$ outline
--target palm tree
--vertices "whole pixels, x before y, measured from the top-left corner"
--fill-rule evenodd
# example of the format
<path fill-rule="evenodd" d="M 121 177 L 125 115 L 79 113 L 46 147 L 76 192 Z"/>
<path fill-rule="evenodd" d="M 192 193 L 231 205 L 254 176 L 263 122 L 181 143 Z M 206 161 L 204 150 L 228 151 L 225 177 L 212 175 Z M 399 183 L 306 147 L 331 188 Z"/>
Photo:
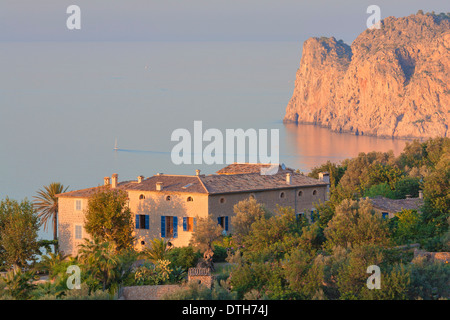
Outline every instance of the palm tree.
<path fill-rule="evenodd" d="M 124 275 L 121 264 L 121 258 L 116 252 L 115 244 L 111 242 L 99 242 L 97 238 L 92 241 L 85 239 L 84 243 L 79 245 L 79 256 L 78 254 L 79 261 L 87 267 L 87 273 L 91 275 L 95 279 L 99 280 L 102 284 L 103 290 L 110 289 L 112 292 L 123 280 L 123 275 Z"/>
<path fill-rule="evenodd" d="M 44 189 L 40 189 L 37 193 L 37 196 L 34 196 L 34 205 L 36 209 L 39 213 L 38 216 L 41 220 L 44 225 L 44 230 L 47 230 L 47 223 L 51 218 L 53 222 L 53 239 L 57 241 L 57 227 L 58 205 L 58 199 L 56 195 L 67 191 L 68 187 L 65 188 L 60 182 L 54 182 L 49 185 L 44 187 Z"/>
<path fill-rule="evenodd" d="M 59 265 L 63 261 L 70 256 L 66 255 L 65 255 L 61 253 L 54 253 L 50 252 L 46 255 L 42 256 L 41 260 L 38 264 L 42 270 L 48 271 L 50 278 L 55 278 L 57 274 L 54 274 L 54 271 L 55 267 Z"/>
<path fill-rule="evenodd" d="M 156 238 L 150 241 L 150 243 L 151 243 L 149 248 L 145 248 L 142 253 L 144 257 L 148 258 L 151 262 L 155 263 L 158 260 L 164 260 L 167 258 L 167 254 L 172 248 L 169 242 L 165 241 L 165 239 L 160 239 Z"/>

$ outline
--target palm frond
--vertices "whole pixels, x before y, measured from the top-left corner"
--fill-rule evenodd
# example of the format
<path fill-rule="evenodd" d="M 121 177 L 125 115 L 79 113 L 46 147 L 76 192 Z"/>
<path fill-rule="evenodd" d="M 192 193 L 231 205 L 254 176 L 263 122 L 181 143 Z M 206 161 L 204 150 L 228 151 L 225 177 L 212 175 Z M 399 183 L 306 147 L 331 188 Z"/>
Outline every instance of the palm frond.
<path fill-rule="evenodd" d="M 34 198 L 33 205 L 37 212 L 41 222 L 44 226 L 44 229 L 47 230 L 47 223 L 52 219 L 56 220 L 58 212 L 58 199 L 56 195 L 67 191 L 69 187 L 64 187 L 60 182 L 54 182 L 49 185 L 45 186 L 41 189 L 37 191 L 37 195 L 32 197 Z"/>

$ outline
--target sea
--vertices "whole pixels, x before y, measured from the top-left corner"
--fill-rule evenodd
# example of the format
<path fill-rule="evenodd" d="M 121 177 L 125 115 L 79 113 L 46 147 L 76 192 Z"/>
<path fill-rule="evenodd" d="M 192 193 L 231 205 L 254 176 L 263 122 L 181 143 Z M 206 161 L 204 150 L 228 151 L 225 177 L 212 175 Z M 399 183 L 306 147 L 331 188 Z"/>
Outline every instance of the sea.
<path fill-rule="evenodd" d="M 212 128 L 224 133 L 228 129 L 279 130 L 279 161 L 287 166 L 308 173 L 312 168 L 328 161 L 338 162 L 362 152 L 391 150 L 398 156 L 407 141 L 336 133 L 320 126 L 283 124 L 282 119 L 294 89 L 295 79 L 301 56 L 302 42 L 210 42 L 0 42 L 0 198 L 26 199 L 32 200 L 38 190 L 53 182 L 59 182 L 73 190 L 95 186 L 103 184 L 103 177 L 118 173 L 120 180 L 129 180 L 141 175 L 147 177 L 157 173 L 178 174 L 195 174 L 196 168 L 207 174 L 212 174 L 227 164 L 174 164 L 170 154 L 177 142 L 172 141 L 172 133 L 179 128 L 194 133 L 194 121 L 201 121 L 204 130 Z M 51 223 L 48 230 L 42 229 L 39 234 L 41 239 L 52 239 Z"/>

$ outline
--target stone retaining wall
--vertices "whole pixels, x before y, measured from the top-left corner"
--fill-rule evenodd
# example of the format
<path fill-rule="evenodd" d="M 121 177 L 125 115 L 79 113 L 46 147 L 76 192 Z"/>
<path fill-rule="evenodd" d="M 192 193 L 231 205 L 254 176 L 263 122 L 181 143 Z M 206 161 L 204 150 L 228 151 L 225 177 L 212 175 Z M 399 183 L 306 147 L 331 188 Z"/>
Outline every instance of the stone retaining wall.
<path fill-rule="evenodd" d="M 450 252 L 427 252 L 423 250 L 417 250 L 417 248 L 414 252 L 414 258 L 421 256 L 425 257 L 428 261 L 440 261 L 444 263 L 450 263 Z"/>
<path fill-rule="evenodd" d="M 170 294 L 178 290 L 182 286 L 178 285 L 147 285 L 145 286 L 139 286 L 123 287 L 121 291 L 119 300 L 160 300 L 166 294 Z"/>

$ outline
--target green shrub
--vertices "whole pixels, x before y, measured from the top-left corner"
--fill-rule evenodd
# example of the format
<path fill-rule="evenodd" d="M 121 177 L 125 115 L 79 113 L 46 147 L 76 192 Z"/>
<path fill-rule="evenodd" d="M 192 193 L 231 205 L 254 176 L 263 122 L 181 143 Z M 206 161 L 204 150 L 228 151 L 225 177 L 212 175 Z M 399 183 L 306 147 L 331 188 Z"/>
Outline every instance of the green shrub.
<path fill-rule="evenodd" d="M 213 258 L 213 262 L 225 262 L 228 255 L 227 254 L 227 250 L 225 247 L 218 245 L 213 245 L 213 249 L 214 253 Z"/>
<path fill-rule="evenodd" d="M 371 186 L 368 190 L 365 191 L 364 196 L 373 198 L 371 197 L 381 196 L 392 199 L 395 198 L 395 193 L 391 189 L 388 183 L 384 182 L 382 183 Z"/>
<path fill-rule="evenodd" d="M 117 295 L 112 295 L 107 291 L 97 290 L 92 292 L 89 287 L 86 283 L 82 283 L 80 289 L 67 290 L 62 294 L 54 294 L 50 293 L 42 295 L 37 298 L 39 300 L 113 300 L 117 299 Z"/>
<path fill-rule="evenodd" d="M 31 291 L 37 286 L 31 282 L 33 281 L 35 274 L 31 271 L 23 272 L 19 269 L 15 271 L 13 269 L 7 273 L 5 279 L 6 284 L 8 288 L 8 292 L 14 299 L 21 300 L 28 300 L 31 296 Z"/>
<path fill-rule="evenodd" d="M 394 188 L 394 197 L 397 199 L 402 199 L 406 198 L 406 195 L 409 195 L 413 197 L 418 197 L 420 188 L 420 179 L 416 177 L 411 177 L 405 176 L 396 182 Z"/>
<path fill-rule="evenodd" d="M 187 271 L 190 268 L 195 267 L 199 261 L 202 257 L 201 251 L 196 250 L 191 246 L 184 247 L 178 247 L 174 248 L 167 253 L 167 258 L 171 263 L 173 267 L 180 267 Z"/>
<path fill-rule="evenodd" d="M 427 300 L 450 299 L 450 265 L 440 262 L 429 262 L 423 257 L 418 257 L 413 260 L 414 263 L 410 265 L 411 282 L 409 289 L 409 299 L 422 299 Z"/>
<path fill-rule="evenodd" d="M 170 267 L 170 263 L 171 264 L 169 260 L 157 260 L 154 264 L 150 263 L 145 263 L 137 268 L 134 273 L 134 279 L 136 285 L 157 285 L 166 284 L 169 280 L 171 274 L 174 270 Z"/>

